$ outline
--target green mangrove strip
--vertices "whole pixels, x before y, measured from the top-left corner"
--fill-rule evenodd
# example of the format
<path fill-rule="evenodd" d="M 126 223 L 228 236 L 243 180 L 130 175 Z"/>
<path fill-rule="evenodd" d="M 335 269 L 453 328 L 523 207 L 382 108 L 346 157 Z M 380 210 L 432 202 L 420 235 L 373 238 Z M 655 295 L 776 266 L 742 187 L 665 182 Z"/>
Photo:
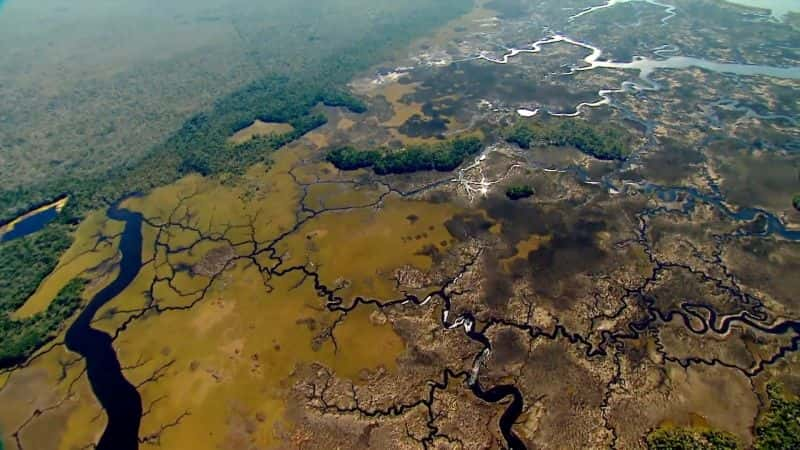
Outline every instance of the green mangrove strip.
<path fill-rule="evenodd" d="M 327 155 L 327 160 L 340 170 L 354 170 L 362 168 L 371 168 L 378 175 L 410 173 L 421 171 L 452 171 L 460 165 L 470 156 L 479 153 L 483 147 L 480 140 L 474 137 L 467 137 L 426 146 L 420 145 L 398 150 L 358 150 L 351 147 L 344 147 L 332 150 Z"/>
<path fill-rule="evenodd" d="M 543 122 L 519 122 L 505 132 L 505 138 L 507 142 L 516 144 L 523 149 L 527 149 L 537 146 L 573 146 L 582 152 L 599 159 L 608 160 L 624 160 L 630 153 L 630 147 L 631 137 L 627 131 L 622 128 L 611 125 L 595 125 L 579 119 L 562 119 Z"/>

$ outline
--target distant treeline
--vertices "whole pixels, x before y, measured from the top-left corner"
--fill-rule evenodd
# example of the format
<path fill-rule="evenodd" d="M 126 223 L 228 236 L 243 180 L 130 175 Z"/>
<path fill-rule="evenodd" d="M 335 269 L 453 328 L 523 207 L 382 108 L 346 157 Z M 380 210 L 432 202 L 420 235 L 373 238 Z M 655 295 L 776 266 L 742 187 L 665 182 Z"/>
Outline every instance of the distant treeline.
<path fill-rule="evenodd" d="M 505 137 L 508 142 L 516 144 L 525 149 L 537 146 L 553 145 L 558 146 L 573 146 L 585 153 L 602 160 L 623 160 L 630 154 L 631 136 L 625 129 L 615 126 L 594 124 L 578 119 L 571 119 L 567 120 L 551 120 L 544 122 L 520 122 L 506 131 Z"/>
<path fill-rule="evenodd" d="M 468 11 L 472 4 L 471 0 L 444 0 L 400 18 L 381 18 L 362 40 L 332 55 L 298 53 L 293 56 L 292 67 L 303 67 L 290 76 L 269 73 L 262 79 L 218 100 L 209 111 L 195 115 L 170 137 L 149 151 L 142 159 L 95 176 L 65 177 L 35 185 L 0 191 L 0 224 L 9 221 L 36 205 L 44 204 L 66 194 L 71 199 L 57 219 L 41 231 L 20 239 L 0 244 L 0 264 L 3 268 L 0 293 L 0 368 L 25 356 L 46 341 L 54 326 L 67 318 L 73 302 L 67 301 L 72 290 L 66 291 L 57 303 L 40 318 L 14 322 L 8 315 L 22 304 L 56 265 L 59 257 L 72 243 L 71 232 L 89 211 L 103 208 L 132 193 L 143 193 L 176 180 L 190 173 L 209 175 L 224 173 L 240 173 L 254 163 L 268 161 L 271 152 L 326 122 L 326 116 L 313 112 L 317 104 L 344 107 L 356 113 L 365 111 L 365 103 L 345 90 L 347 84 L 356 74 L 389 57 L 393 48 L 407 44 L 411 39 Z M 227 138 L 256 119 L 268 122 L 290 123 L 295 129 L 289 133 L 257 138 L 240 145 L 231 145 Z"/>
<path fill-rule="evenodd" d="M 326 123 L 325 115 L 312 113 L 312 109 L 319 103 L 331 106 L 343 106 L 355 112 L 364 111 L 365 106 L 361 100 L 330 85 L 317 80 L 292 80 L 283 76 L 269 76 L 218 101 L 211 112 L 199 114 L 188 121 L 162 145 L 150 151 L 146 157 L 137 163 L 116 168 L 107 173 L 89 178 L 55 180 L 45 185 L 0 192 L 0 210 L 10 218 L 19 211 L 24 211 L 29 204 L 43 203 L 65 194 L 70 195 L 70 201 L 60 216 L 61 223 L 74 223 L 80 220 L 87 211 L 106 206 L 118 199 L 134 192 L 146 192 L 154 187 L 170 183 L 190 173 L 209 175 L 225 172 L 240 172 L 254 163 L 266 161 L 273 150 Z M 250 124 L 255 119 L 270 122 L 285 122 L 293 125 L 294 131 L 282 135 L 257 138 L 235 147 L 227 141 L 232 134 Z"/>
<path fill-rule="evenodd" d="M 363 168 L 371 168 L 377 175 L 398 174 L 432 170 L 441 171 L 452 171 L 464 162 L 467 157 L 479 153 L 482 148 L 481 140 L 473 137 L 455 139 L 440 143 L 429 145 L 420 145 L 398 150 L 358 150 L 351 147 L 344 147 L 330 151 L 327 155 L 327 160 L 340 170 L 353 170 Z"/>
<path fill-rule="evenodd" d="M 299 67 L 290 76 L 271 74 L 218 100 L 209 111 L 197 114 L 185 122 L 183 126 L 164 142 L 150 150 L 141 160 L 93 177 L 64 178 L 33 186 L 0 191 L 0 223 L 10 220 L 37 204 L 44 204 L 62 195 L 70 195 L 70 202 L 61 217 L 61 222 L 73 222 L 82 218 L 86 211 L 106 206 L 127 194 L 147 191 L 154 187 L 170 183 L 192 171 L 206 175 L 241 171 L 255 162 L 267 160 L 272 150 L 327 122 L 325 116 L 312 112 L 316 104 L 344 107 L 356 113 L 365 111 L 365 104 L 346 90 L 347 83 L 356 75 L 390 56 L 393 49 L 406 44 L 418 35 L 469 11 L 472 6 L 471 0 L 443 0 L 408 15 L 397 18 L 381 17 L 363 39 L 332 55 L 300 54 L 293 55 L 292 66 Z M 295 130 L 287 134 L 257 138 L 241 145 L 232 145 L 226 140 L 237 131 L 249 125 L 257 119 L 267 122 L 282 122 L 291 124 Z"/>

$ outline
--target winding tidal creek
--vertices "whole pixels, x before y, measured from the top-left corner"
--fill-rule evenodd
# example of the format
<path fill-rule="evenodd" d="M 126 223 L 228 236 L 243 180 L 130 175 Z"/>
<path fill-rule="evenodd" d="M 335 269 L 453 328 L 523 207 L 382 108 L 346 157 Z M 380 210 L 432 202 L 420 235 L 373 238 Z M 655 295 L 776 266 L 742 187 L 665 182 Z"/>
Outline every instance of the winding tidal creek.
<path fill-rule="evenodd" d="M 92 327 L 91 324 L 98 310 L 122 292 L 138 276 L 142 263 L 142 215 L 113 205 L 108 211 L 108 217 L 125 223 L 119 246 L 119 250 L 122 256 L 117 278 L 95 295 L 66 333 L 65 343 L 68 349 L 81 355 L 86 361 L 88 376 L 93 392 L 107 414 L 108 422 L 105 430 L 97 445 L 97 450 L 130 450 L 138 448 L 138 435 L 142 412 L 141 398 L 136 388 L 125 379 L 113 345 L 113 340 L 111 336 Z"/>

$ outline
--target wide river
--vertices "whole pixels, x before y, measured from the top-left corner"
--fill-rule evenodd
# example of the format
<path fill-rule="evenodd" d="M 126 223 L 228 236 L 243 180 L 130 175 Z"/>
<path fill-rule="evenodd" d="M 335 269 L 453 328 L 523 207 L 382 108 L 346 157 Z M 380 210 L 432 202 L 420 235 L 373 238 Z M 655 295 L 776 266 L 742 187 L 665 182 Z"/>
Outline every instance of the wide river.
<path fill-rule="evenodd" d="M 790 12 L 800 12 L 800 1 L 796 0 L 728 0 L 733 3 L 767 9 L 771 10 L 773 16 L 777 18 L 781 18 Z"/>

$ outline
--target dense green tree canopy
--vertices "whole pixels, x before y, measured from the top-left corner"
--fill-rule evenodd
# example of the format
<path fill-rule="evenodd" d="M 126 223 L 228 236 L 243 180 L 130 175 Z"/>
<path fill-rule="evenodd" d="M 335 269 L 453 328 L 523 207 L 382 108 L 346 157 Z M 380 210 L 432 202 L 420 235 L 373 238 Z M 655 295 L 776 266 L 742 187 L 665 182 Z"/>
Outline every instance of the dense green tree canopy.
<path fill-rule="evenodd" d="M 479 153 L 482 148 L 481 140 L 473 137 L 455 139 L 434 145 L 422 146 L 416 146 L 394 151 L 388 150 L 357 150 L 350 147 L 339 148 L 328 153 L 327 160 L 340 170 L 352 170 L 371 167 L 376 174 L 397 174 L 431 170 L 442 171 L 452 171 L 464 162 L 469 156 Z"/>
<path fill-rule="evenodd" d="M 19 308 L 34 291 L 38 285 L 57 265 L 59 255 L 68 248 L 71 242 L 63 226 L 51 226 L 37 233 L 18 239 L 0 245 L 0 303 L 0 314 Z"/>
<path fill-rule="evenodd" d="M 757 450 L 787 450 L 800 448 L 800 399 L 790 396 L 779 386 L 771 383 L 767 388 L 769 403 L 769 408 L 760 418 L 756 426 L 757 441 L 755 446 Z"/>
<path fill-rule="evenodd" d="M 0 367 L 24 361 L 37 349 L 46 342 L 53 338 L 63 327 L 66 320 L 74 314 L 81 304 L 81 297 L 86 284 L 86 280 L 78 279 L 72 279 L 58 294 L 45 311 L 26 319 L 18 320 L 11 319 L 6 311 L 0 313 L 0 340 L 3 344 L 0 348 Z"/>
<path fill-rule="evenodd" d="M 630 154 L 630 136 L 624 129 L 609 125 L 597 125 L 578 119 L 567 119 L 563 120 L 542 122 L 520 122 L 506 131 L 505 137 L 508 142 L 516 144 L 524 149 L 539 145 L 572 146 L 583 152 L 599 159 L 610 160 L 623 160 Z"/>
<path fill-rule="evenodd" d="M 731 434 L 714 430 L 685 428 L 673 428 L 659 428 L 648 435 L 646 439 L 648 450 L 736 450 L 742 448 L 738 440 Z"/>

